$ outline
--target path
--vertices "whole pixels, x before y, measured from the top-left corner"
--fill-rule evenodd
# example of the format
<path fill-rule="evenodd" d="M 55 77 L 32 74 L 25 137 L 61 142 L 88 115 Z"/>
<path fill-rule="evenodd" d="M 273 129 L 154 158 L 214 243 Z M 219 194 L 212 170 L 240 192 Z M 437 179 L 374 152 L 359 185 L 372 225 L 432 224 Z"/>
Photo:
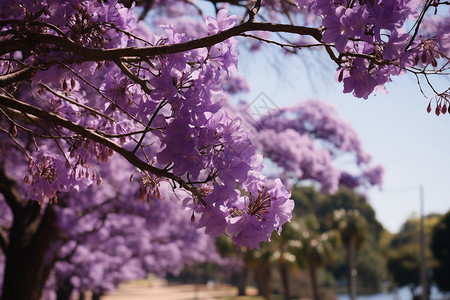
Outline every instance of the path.
<path fill-rule="evenodd" d="M 217 286 L 193 285 L 169 285 L 159 282 L 155 284 L 155 283 L 148 281 L 142 281 L 135 283 L 125 284 L 113 293 L 102 297 L 101 300 L 195 300 L 216 300 L 225 297 L 232 297 L 237 295 L 237 289 L 226 285 Z"/>

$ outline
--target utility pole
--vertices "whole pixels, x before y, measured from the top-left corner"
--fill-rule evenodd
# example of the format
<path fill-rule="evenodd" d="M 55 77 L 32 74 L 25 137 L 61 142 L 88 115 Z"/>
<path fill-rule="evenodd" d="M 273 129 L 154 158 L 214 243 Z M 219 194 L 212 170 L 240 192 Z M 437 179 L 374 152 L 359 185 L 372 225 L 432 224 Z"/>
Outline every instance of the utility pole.
<path fill-rule="evenodd" d="M 420 272 L 421 292 L 421 300 L 428 300 L 428 289 L 426 273 L 426 256 L 425 251 L 426 247 L 425 240 L 424 215 L 424 196 L 423 187 L 421 184 L 420 189 L 420 209 L 421 211 L 420 216 L 421 214 L 420 221 L 420 253 L 421 257 L 420 264 Z"/>

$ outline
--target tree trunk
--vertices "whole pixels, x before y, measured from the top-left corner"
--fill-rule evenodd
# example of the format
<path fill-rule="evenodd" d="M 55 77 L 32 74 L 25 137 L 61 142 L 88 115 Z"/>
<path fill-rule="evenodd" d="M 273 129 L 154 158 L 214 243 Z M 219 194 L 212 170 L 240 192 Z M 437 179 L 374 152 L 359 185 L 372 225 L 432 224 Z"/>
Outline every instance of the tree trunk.
<path fill-rule="evenodd" d="M 311 283 L 312 287 L 313 297 L 314 300 L 318 300 L 320 299 L 319 294 L 317 280 L 316 271 L 316 267 L 314 263 L 313 262 L 309 262 L 308 264 L 308 268 L 309 270 Z"/>
<path fill-rule="evenodd" d="M 256 277 L 259 293 L 259 294 L 267 300 L 271 299 L 271 275 L 270 264 L 266 263 L 259 263 L 256 267 L 255 271 L 256 273 Z"/>
<path fill-rule="evenodd" d="M 102 295 L 103 295 L 103 292 L 99 292 L 97 293 L 93 293 L 92 296 L 92 298 L 90 299 L 95 300 L 100 300 Z"/>
<path fill-rule="evenodd" d="M 248 269 L 245 263 L 240 272 L 237 273 L 237 282 L 238 292 L 238 296 L 245 296 L 246 294 L 246 289 L 248 273 Z"/>
<path fill-rule="evenodd" d="M 9 232 L 9 239 L 5 253 L 5 262 L 4 277 L 1 300 L 40 300 L 43 288 L 52 268 L 52 264 L 46 256 L 47 252 L 53 244 L 58 233 L 55 226 L 56 218 L 56 214 L 54 208 L 48 204 L 43 214 L 41 213 L 42 207 L 35 201 L 26 200 L 21 197 L 17 190 L 16 182 L 6 176 L 4 170 L 0 168 L 0 190 L 11 209 L 13 214 L 13 223 Z"/>
<path fill-rule="evenodd" d="M 286 300 L 290 299 L 290 295 L 289 276 L 289 265 L 284 262 L 280 262 L 279 267 L 281 278 L 283 289 L 284 294 L 283 296 L 284 300 Z"/>
<path fill-rule="evenodd" d="M 411 299 L 414 300 L 419 300 L 420 298 L 421 297 L 416 297 L 415 293 L 416 285 L 409 285 L 409 287 L 411 294 Z"/>
<path fill-rule="evenodd" d="M 79 300 L 86 300 L 86 291 L 82 290 L 84 291 L 80 290 L 79 293 Z"/>
<path fill-rule="evenodd" d="M 356 276 L 355 272 L 356 272 L 354 264 L 355 256 L 355 249 L 354 245 L 351 241 L 347 247 L 347 259 L 348 269 L 347 273 L 348 281 L 348 291 L 350 298 L 350 300 L 355 300 L 356 294 Z"/>
<path fill-rule="evenodd" d="M 57 286 L 56 296 L 57 296 L 56 300 L 69 300 L 71 299 L 71 295 L 73 291 L 74 288 L 70 281 L 70 279 L 67 279 L 61 282 L 58 282 L 58 288 Z"/>
<path fill-rule="evenodd" d="M 50 262 L 46 258 L 46 254 L 53 243 L 57 231 L 54 225 L 56 219 L 56 215 L 52 206 L 47 206 L 42 217 L 40 213 L 41 207 L 37 202 L 29 201 L 26 206 L 14 212 L 14 219 L 10 234 L 9 246 L 6 255 L 3 287 L 1 300 L 40 300 L 44 285 L 50 273 L 52 267 Z"/>

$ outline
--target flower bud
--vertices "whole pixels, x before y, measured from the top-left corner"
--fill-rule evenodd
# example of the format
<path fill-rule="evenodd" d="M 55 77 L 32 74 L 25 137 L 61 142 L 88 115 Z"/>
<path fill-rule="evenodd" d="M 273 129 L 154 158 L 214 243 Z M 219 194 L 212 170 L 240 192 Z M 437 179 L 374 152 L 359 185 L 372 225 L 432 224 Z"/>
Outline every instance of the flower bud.
<path fill-rule="evenodd" d="M 343 70 L 342 68 L 338 76 L 338 82 L 342 82 L 343 78 Z"/>
<path fill-rule="evenodd" d="M 440 104 L 436 106 L 435 110 L 435 114 L 438 116 L 439 116 L 441 112 L 441 108 Z"/>
<path fill-rule="evenodd" d="M 437 62 L 435 58 L 433 57 L 432 56 L 431 63 L 433 67 L 437 67 Z"/>
<path fill-rule="evenodd" d="M 427 60 L 427 56 L 426 52 L 423 52 L 422 55 L 422 63 L 425 64 Z"/>
<path fill-rule="evenodd" d="M 147 193 L 146 188 L 142 185 L 139 190 L 138 199 L 140 201 L 144 201 L 146 199 Z"/>
<path fill-rule="evenodd" d="M 432 109 L 431 104 L 431 102 L 430 102 L 427 108 L 427 112 L 430 113 Z"/>

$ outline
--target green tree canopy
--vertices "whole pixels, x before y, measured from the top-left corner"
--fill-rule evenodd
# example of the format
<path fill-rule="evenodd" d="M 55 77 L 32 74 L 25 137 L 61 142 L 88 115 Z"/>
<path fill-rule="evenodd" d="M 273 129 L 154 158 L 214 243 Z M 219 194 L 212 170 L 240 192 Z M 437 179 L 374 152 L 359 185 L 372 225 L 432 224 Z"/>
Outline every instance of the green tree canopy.
<path fill-rule="evenodd" d="M 364 233 L 365 235 L 365 242 L 356 260 L 356 268 L 358 271 L 358 290 L 366 292 L 376 292 L 380 290 L 381 284 L 385 278 L 386 270 L 384 258 L 378 253 L 380 249 L 379 242 L 383 232 L 385 231 L 383 227 L 376 218 L 375 212 L 365 196 L 346 188 L 341 188 L 335 195 L 325 195 L 320 193 L 312 187 L 296 187 L 291 193 L 296 205 L 294 211 L 295 216 L 307 217 L 307 215 L 314 214 L 321 227 L 321 232 L 328 231 L 336 228 L 333 219 L 333 213 L 340 209 L 349 210 L 357 210 L 366 221 Z M 326 268 L 332 273 L 334 278 L 343 279 L 347 277 L 347 260 L 345 252 L 341 247 L 337 247 L 334 251 L 334 257 L 333 264 Z"/>
<path fill-rule="evenodd" d="M 434 226 L 430 246 L 434 257 L 438 264 L 433 270 L 433 276 L 434 280 L 441 291 L 450 291 L 450 223 L 450 211 L 444 215 L 438 223 Z"/>
<path fill-rule="evenodd" d="M 409 286 L 412 292 L 420 283 L 420 219 L 416 217 L 411 217 L 403 224 L 399 232 L 393 236 L 389 246 L 388 259 L 387 264 L 388 270 L 396 284 L 399 286 Z M 431 252 L 428 246 L 430 241 L 429 237 L 431 237 L 432 229 L 439 220 L 440 216 L 436 214 L 431 214 L 426 216 L 424 220 L 426 241 L 426 253 L 427 267 L 432 267 L 435 263 Z"/>

